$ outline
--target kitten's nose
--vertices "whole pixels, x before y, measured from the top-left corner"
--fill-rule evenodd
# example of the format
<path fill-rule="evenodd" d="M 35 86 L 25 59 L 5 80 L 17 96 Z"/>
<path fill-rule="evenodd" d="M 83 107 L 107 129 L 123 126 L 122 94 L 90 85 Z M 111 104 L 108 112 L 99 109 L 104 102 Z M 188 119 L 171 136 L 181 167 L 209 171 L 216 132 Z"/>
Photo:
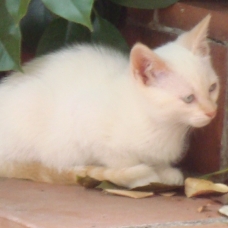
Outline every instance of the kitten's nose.
<path fill-rule="evenodd" d="M 211 118 L 214 118 L 215 117 L 217 112 L 215 111 L 210 112 L 206 113 L 207 116 Z"/>

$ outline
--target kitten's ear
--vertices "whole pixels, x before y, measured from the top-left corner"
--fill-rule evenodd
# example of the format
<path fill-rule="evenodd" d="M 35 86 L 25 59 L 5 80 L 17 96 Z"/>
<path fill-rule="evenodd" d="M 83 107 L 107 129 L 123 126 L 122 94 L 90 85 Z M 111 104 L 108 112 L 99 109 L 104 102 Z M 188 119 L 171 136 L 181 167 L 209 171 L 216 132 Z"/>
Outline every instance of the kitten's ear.
<path fill-rule="evenodd" d="M 188 49 L 194 54 L 200 56 L 205 56 L 209 55 L 210 51 L 209 46 L 207 41 L 208 29 L 211 16 L 210 14 L 209 14 L 191 30 L 179 36 L 176 42 L 180 44 Z"/>
<path fill-rule="evenodd" d="M 159 80 L 159 78 L 164 77 L 167 73 L 168 75 L 168 68 L 163 60 L 156 54 L 150 49 L 146 46 L 140 43 L 136 43 L 133 47 L 130 54 L 130 61 L 132 73 L 135 78 L 140 82 L 147 86 L 153 84 L 154 81 Z"/>

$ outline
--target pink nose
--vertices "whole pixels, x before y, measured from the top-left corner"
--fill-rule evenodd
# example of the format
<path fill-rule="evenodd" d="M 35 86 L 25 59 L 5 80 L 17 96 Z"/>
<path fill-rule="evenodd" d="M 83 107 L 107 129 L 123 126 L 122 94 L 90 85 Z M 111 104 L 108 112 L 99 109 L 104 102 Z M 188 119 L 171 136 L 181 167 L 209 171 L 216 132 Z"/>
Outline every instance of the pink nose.
<path fill-rule="evenodd" d="M 212 111 L 214 112 L 210 112 L 206 113 L 207 116 L 211 118 L 214 118 L 216 115 L 216 111 Z"/>

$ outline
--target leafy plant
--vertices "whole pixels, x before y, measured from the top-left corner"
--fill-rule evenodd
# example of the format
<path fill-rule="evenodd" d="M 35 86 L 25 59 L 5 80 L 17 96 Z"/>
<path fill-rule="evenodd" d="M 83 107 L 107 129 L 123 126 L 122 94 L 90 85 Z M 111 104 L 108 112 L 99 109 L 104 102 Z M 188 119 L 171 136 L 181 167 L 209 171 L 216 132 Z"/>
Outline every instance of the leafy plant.
<path fill-rule="evenodd" d="M 25 42 L 27 47 L 36 52 L 37 55 L 41 55 L 59 48 L 66 45 L 76 42 L 93 42 L 104 43 L 121 49 L 127 52 L 128 48 L 127 44 L 116 27 L 123 11 L 124 7 L 130 7 L 144 9 L 164 8 L 178 1 L 179 0 L 58 0 L 0 0 L 0 71 L 15 70 L 21 70 L 21 62 L 20 58 L 21 52 L 21 44 Z"/>

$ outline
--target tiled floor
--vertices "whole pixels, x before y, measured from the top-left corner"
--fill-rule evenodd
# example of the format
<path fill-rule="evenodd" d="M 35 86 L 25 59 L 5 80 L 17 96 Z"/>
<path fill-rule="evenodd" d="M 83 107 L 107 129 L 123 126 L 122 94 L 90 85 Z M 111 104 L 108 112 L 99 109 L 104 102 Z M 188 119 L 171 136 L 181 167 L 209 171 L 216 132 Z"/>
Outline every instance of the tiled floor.
<path fill-rule="evenodd" d="M 123 227 L 128 228 L 133 227 L 148 228 L 152 227 L 165 228 L 171 227 L 174 228 L 186 227 L 205 228 L 222 228 L 228 227 L 228 218 L 223 217 L 217 213 L 218 207 L 222 206 L 209 199 L 189 199 L 180 196 L 168 197 L 154 196 L 150 198 L 140 199 L 133 199 L 105 194 L 97 190 L 91 190 L 78 186 L 69 186 L 53 185 L 17 180 L 6 180 L 0 180 L 0 228 L 112 228 L 118 228 Z M 198 207 L 207 205 L 207 210 L 201 213 L 197 211 Z"/>

